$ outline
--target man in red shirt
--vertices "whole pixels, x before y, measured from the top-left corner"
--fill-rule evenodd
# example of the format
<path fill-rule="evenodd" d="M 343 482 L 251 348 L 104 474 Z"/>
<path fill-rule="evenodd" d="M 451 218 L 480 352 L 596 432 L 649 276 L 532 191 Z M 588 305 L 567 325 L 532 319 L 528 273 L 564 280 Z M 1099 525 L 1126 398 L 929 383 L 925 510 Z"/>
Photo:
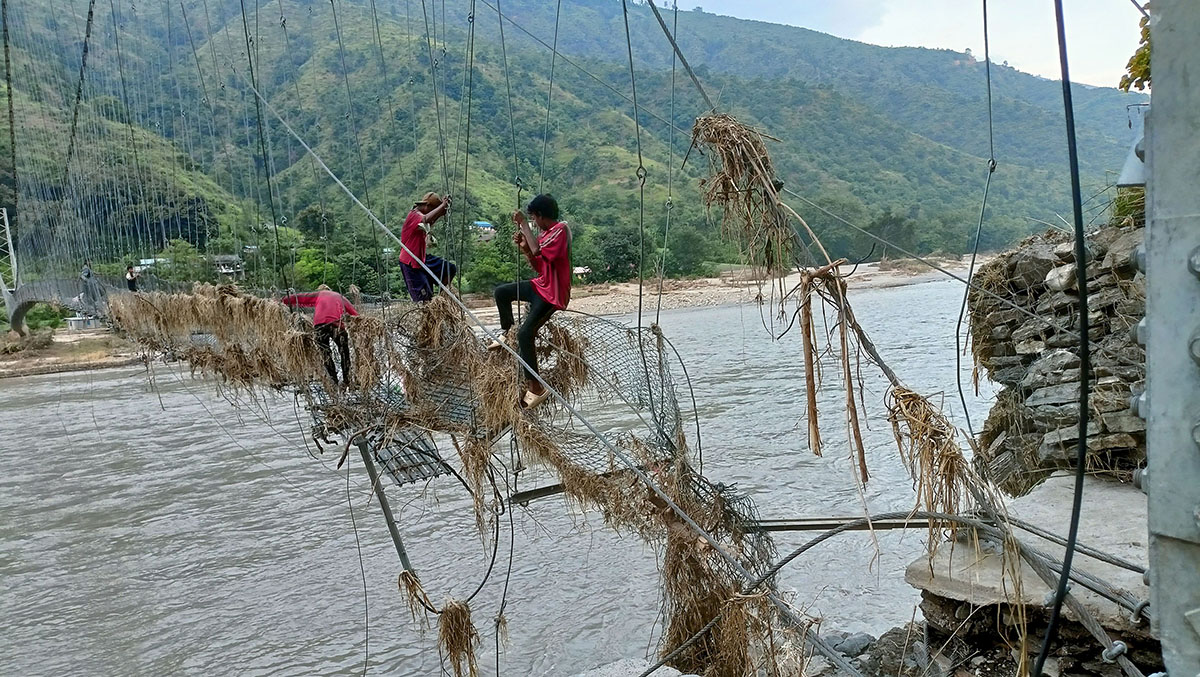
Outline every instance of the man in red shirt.
<path fill-rule="evenodd" d="M 451 203 L 450 195 L 443 199 L 433 192 L 429 192 L 415 204 L 403 223 L 400 239 L 403 246 L 399 259 L 406 286 L 413 301 L 418 303 L 430 300 L 433 294 L 434 278 L 420 265 L 421 261 L 444 285 L 448 285 L 457 273 L 456 265 L 437 256 L 426 253 L 427 245 L 432 238 L 430 227 L 449 211 Z"/>
<path fill-rule="evenodd" d="M 535 197 L 526 209 L 540 233 L 535 239 L 521 210 L 514 212 L 513 219 L 518 228 L 513 239 L 538 276 L 532 280 L 496 286 L 494 293 L 500 317 L 501 331 L 507 334 L 514 323 L 512 305 L 514 301 L 529 301 L 529 310 L 517 331 L 518 353 L 532 371 L 526 369 L 526 389 L 521 400 L 521 407 L 531 408 L 540 404 L 550 395 L 534 377 L 537 370 L 537 357 L 535 347 L 536 334 L 555 311 L 565 309 L 569 303 L 572 271 L 569 250 L 572 235 L 566 223 L 558 221 L 559 207 L 552 196 L 545 194 Z M 495 350 L 501 347 L 500 342 L 493 342 L 488 348 Z"/>
<path fill-rule="evenodd" d="M 343 315 L 358 316 L 357 310 L 345 297 L 322 284 L 315 293 L 299 293 L 284 297 L 281 302 L 290 307 L 310 307 L 314 309 L 313 321 L 315 338 L 323 355 L 325 367 L 332 382 L 336 385 L 338 381 L 330 343 L 335 343 L 340 355 L 343 385 L 348 385 L 350 378 L 350 357 L 347 333 L 343 323 Z"/>

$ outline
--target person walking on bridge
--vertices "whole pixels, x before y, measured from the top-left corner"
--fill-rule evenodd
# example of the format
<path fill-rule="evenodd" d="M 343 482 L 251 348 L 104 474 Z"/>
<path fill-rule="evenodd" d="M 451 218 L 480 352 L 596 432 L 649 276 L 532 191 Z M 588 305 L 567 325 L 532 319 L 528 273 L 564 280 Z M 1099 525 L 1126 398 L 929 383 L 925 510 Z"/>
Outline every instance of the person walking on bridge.
<path fill-rule="evenodd" d="M 526 209 L 541 233 L 535 238 L 523 213 L 519 209 L 513 213 L 513 220 L 517 227 L 513 240 L 538 275 L 535 279 L 496 286 L 494 293 L 503 334 L 507 335 L 514 323 L 512 306 L 514 301 L 528 301 L 529 309 L 517 333 L 518 353 L 526 364 L 526 389 L 520 401 L 522 408 L 533 408 L 545 401 L 549 394 L 535 378 L 538 369 L 535 342 L 537 333 L 555 311 L 566 309 L 570 299 L 572 269 L 569 250 L 572 236 L 566 223 L 559 221 L 559 208 L 554 198 L 548 194 L 535 196 Z M 488 349 L 499 350 L 501 343 L 494 340 Z"/>
<path fill-rule="evenodd" d="M 403 223 L 400 239 L 403 246 L 399 259 L 404 280 L 410 296 L 414 302 L 421 303 L 432 299 L 435 276 L 444 285 L 449 285 L 458 271 L 455 264 L 435 255 L 427 254 L 427 245 L 435 243 L 430 227 L 447 213 L 451 205 L 450 195 L 443 199 L 434 192 L 428 192 L 416 203 Z M 433 277 L 422 267 L 421 262 L 432 272 Z"/>
<path fill-rule="evenodd" d="M 313 308 L 314 335 L 324 358 L 324 364 L 331 380 L 336 385 L 339 381 L 333 358 L 331 343 L 335 344 L 340 356 L 343 386 L 348 386 L 350 378 L 350 354 L 347 333 L 343 321 L 344 315 L 357 316 L 358 313 L 352 304 L 341 294 L 333 291 L 326 285 L 322 284 L 315 293 L 298 293 L 289 295 L 281 299 L 283 303 L 292 308 L 300 307 Z"/>

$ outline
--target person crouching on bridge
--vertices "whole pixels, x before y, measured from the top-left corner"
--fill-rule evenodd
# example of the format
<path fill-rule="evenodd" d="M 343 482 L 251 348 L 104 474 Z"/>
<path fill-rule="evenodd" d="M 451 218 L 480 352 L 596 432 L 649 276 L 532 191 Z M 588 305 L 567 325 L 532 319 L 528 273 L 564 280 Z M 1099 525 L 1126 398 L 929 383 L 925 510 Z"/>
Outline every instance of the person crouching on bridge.
<path fill-rule="evenodd" d="M 448 286 L 458 271 L 456 265 L 437 256 L 426 253 L 427 245 L 435 243 L 430 229 L 437 220 L 446 215 L 451 205 L 450 195 L 443 199 L 433 192 L 429 192 L 415 204 L 403 223 L 400 239 L 403 246 L 399 259 L 404 280 L 410 296 L 414 302 L 420 303 L 428 301 L 432 298 L 435 279 Z M 432 271 L 432 276 L 425 269 Z"/>
<path fill-rule="evenodd" d="M 341 294 L 333 291 L 326 285 L 322 284 L 315 293 L 302 293 L 292 294 L 283 298 L 281 302 L 290 307 L 310 307 L 314 309 L 313 321 L 315 338 L 323 356 L 325 367 L 332 381 L 336 386 L 338 379 L 330 344 L 335 344 L 340 356 L 342 375 L 342 384 L 348 387 L 350 379 L 350 354 L 347 334 L 343 321 L 344 315 L 357 316 L 357 312 L 353 305 Z"/>
<path fill-rule="evenodd" d="M 527 301 L 530 308 L 517 332 L 518 353 L 526 364 L 526 388 L 520 403 L 523 408 L 533 408 L 545 401 L 549 394 L 535 376 L 538 368 L 535 346 L 536 334 L 555 311 L 565 309 L 570 299 L 572 269 L 569 251 L 572 236 L 567 224 L 558 220 L 560 209 L 552 196 L 545 194 L 536 196 L 526 208 L 540 233 L 535 239 L 521 210 L 514 211 L 513 220 L 518 228 L 513 237 L 515 243 L 538 275 L 535 279 L 496 286 L 494 296 L 498 307 L 502 332 L 507 335 L 514 323 L 512 306 L 514 301 Z M 488 349 L 495 350 L 501 349 L 501 343 L 494 340 Z"/>

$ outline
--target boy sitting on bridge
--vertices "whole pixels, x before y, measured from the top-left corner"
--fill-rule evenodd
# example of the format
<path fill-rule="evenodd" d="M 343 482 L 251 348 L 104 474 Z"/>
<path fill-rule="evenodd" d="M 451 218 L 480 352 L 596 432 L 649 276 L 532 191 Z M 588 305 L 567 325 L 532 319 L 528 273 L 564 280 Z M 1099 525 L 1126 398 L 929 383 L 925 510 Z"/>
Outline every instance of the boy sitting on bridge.
<path fill-rule="evenodd" d="M 450 195 L 443 199 L 434 192 L 429 192 L 415 204 L 403 223 L 400 239 L 403 246 L 399 259 L 405 283 L 412 301 L 419 303 L 429 301 L 433 296 L 434 278 L 424 268 L 429 269 L 443 285 L 449 285 L 457 272 L 456 265 L 437 256 L 426 253 L 427 245 L 433 240 L 430 228 L 435 222 L 447 213 L 451 205 Z"/>

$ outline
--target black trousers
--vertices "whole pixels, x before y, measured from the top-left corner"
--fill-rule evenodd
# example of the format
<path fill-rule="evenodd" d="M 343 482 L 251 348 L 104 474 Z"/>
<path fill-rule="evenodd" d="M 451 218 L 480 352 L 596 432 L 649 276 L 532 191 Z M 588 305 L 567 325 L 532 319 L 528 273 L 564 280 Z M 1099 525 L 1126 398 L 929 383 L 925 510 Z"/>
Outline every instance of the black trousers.
<path fill-rule="evenodd" d="M 518 351 L 522 359 L 531 367 L 533 372 L 537 372 L 537 357 L 535 347 L 536 334 L 557 309 L 536 292 L 530 280 L 496 286 L 494 295 L 499 313 L 501 329 L 507 331 L 514 325 L 513 302 L 529 301 L 529 309 L 517 331 Z M 533 374 L 527 369 L 526 374 L 529 379 L 533 380 Z"/>
<path fill-rule="evenodd" d="M 348 335 L 344 327 L 335 322 L 316 325 L 314 329 L 315 338 L 324 358 L 324 365 L 332 381 L 336 384 L 338 380 L 337 373 L 333 359 L 331 343 L 335 344 L 340 355 L 343 383 L 348 384 L 350 376 L 350 355 L 348 341 Z"/>

